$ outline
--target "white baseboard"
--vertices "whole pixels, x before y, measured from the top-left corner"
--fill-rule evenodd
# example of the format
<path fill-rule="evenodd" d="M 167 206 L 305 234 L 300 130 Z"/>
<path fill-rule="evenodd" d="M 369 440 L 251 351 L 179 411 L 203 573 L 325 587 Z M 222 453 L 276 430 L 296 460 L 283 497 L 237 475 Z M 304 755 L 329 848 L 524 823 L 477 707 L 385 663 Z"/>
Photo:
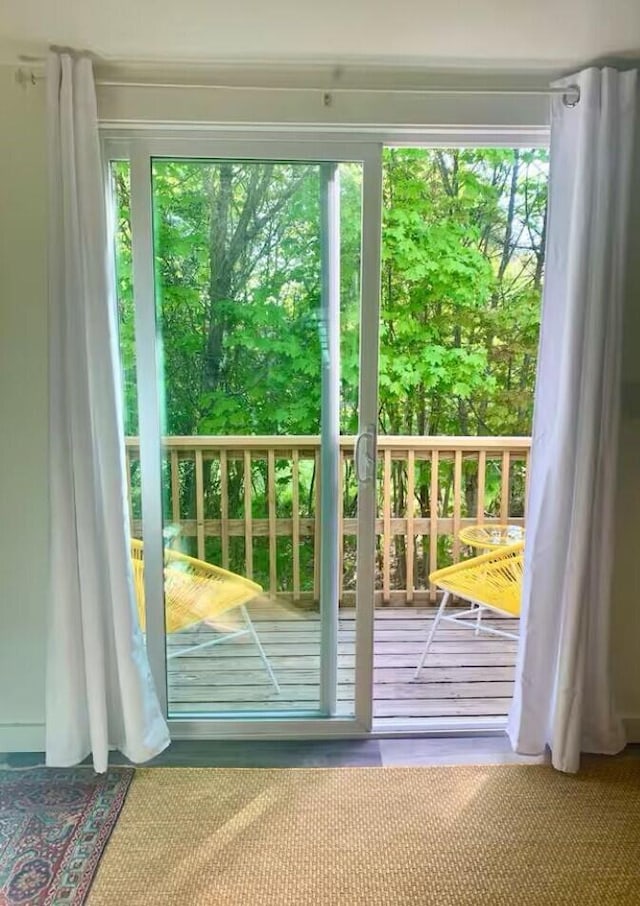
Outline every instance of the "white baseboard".
<path fill-rule="evenodd" d="M 22 724 L 0 724 L 0 752 L 40 752 L 45 750 L 45 723 Z"/>
<path fill-rule="evenodd" d="M 623 720 L 626 736 L 628 743 L 640 743 L 640 715 L 625 715 Z"/>

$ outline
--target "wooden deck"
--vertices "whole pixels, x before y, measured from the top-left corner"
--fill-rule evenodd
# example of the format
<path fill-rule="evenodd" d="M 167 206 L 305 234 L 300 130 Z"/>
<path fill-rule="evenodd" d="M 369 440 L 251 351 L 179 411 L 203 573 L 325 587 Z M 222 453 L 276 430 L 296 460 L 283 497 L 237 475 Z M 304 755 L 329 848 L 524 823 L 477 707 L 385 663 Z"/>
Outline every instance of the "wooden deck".
<path fill-rule="evenodd" d="M 376 608 L 375 637 L 374 716 L 379 727 L 426 718 L 499 718 L 507 715 L 513 689 L 516 642 L 496 637 L 474 635 L 472 630 L 451 625 L 439 630 L 420 680 L 413 679 L 415 669 L 435 608 Z M 258 634 L 281 687 L 279 694 L 274 691 L 252 638 L 246 635 L 169 660 L 169 713 L 174 716 L 199 715 L 231 716 L 239 714 L 278 712 L 310 712 L 319 708 L 320 624 L 318 614 L 298 610 L 285 603 L 264 600 L 253 603 L 249 609 Z M 339 616 L 338 713 L 345 716 L 354 713 L 355 609 L 343 608 Z M 167 644 L 171 654 L 187 646 L 220 637 L 238 626 L 227 622 L 218 632 L 208 628 L 170 636 Z M 498 619 L 487 623 L 514 631 L 518 621 Z"/>

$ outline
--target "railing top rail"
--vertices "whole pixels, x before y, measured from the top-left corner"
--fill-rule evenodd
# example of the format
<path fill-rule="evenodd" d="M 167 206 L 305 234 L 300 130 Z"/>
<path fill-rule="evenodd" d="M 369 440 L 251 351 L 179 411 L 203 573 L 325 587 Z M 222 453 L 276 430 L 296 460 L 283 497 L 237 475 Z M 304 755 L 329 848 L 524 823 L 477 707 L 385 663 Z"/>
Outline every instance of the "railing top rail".
<path fill-rule="evenodd" d="M 507 436 L 424 436 L 402 435 L 379 435 L 377 439 L 378 447 L 382 449 L 437 449 L 441 451 L 466 450 L 494 450 L 498 451 L 511 450 L 517 451 L 531 449 L 531 437 Z"/>
<path fill-rule="evenodd" d="M 437 450 L 446 452 L 459 450 L 497 452 L 509 451 L 520 452 L 530 450 L 532 438 L 520 436 L 427 436 L 401 435 L 379 435 L 377 441 L 379 449 L 403 450 Z M 297 449 L 317 449 L 320 445 L 319 435 L 247 436 L 243 435 L 231 436 L 204 436 L 167 436 L 162 439 L 163 446 L 175 450 L 190 450 L 198 448 L 234 450 Z M 343 450 L 352 448 L 356 440 L 354 436 L 342 435 L 340 439 L 340 445 Z M 130 436 L 125 438 L 126 447 L 136 449 L 139 445 L 139 437 Z"/>

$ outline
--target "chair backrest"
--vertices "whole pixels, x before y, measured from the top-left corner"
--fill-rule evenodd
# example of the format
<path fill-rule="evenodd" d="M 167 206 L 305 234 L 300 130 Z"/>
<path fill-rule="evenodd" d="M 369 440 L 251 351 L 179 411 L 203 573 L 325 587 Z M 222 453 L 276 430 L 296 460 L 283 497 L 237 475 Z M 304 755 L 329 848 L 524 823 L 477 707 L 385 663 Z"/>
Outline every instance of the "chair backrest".
<path fill-rule="evenodd" d="M 139 619 L 142 630 L 144 631 L 146 622 L 145 617 L 144 567 L 143 542 L 137 539 L 131 539 L 131 553 L 133 572 L 134 588 L 135 592 Z"/>
<path fill-rule="evenodd" d="M 246 603 L 262 593 L 262 587 L 255 582 L 216 566 L 192 557 L 174 549 L 164 548 L 165 571 L 164 576 L 166 631 L 172 633 L 207 618 L 212 619 L 235 607 Z M 144 545 L 141 540 L 131 539 L 131 551 L 135 588 L 140 624 L 144 632 L 146 623 L 145 614 L 144 569 Z"/>
<path fill-rule="evenodd" d="M 433 572 L 428 578 L 438 587 L 470 601 L 482 604 L 519 617 L 524 566 L 524 542 L 519 542 L 483 555 L 469 559 Z"/>

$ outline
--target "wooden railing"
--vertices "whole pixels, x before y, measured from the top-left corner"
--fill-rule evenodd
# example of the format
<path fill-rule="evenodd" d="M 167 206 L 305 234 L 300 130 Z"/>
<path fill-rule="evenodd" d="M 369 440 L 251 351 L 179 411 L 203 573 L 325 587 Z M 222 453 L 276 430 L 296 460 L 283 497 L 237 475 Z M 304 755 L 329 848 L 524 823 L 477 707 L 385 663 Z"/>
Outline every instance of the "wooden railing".
<path fill-rule="evenodd" d="M 320 438 L 313 436 L 170 437 L 164 439 L 165 520 L 180 527 L 181 544 L 192 554 L 259 581 L 271 595 L 290 596 L 295 601 L 313 603 L 319 597 L 319 561 L 314 543 L 319 534 Z M 457 535 L 462 527 L 478 523 L 509 523 L 525 525 L 530 437 L 439 437 L 379 436 L 378 441 L 376 603 L 420 603 L 435 598 L 427 577 L 433 569 L 459 559 L 463 552 Z M 354 437 L 340 438 L 340 595 L 342 603 L 354 602 L 357 489 L 353 460 Z M 132 535 L 142 538 L 139 448 L 138 438 L 126 438 L 126 450 Z"/>

